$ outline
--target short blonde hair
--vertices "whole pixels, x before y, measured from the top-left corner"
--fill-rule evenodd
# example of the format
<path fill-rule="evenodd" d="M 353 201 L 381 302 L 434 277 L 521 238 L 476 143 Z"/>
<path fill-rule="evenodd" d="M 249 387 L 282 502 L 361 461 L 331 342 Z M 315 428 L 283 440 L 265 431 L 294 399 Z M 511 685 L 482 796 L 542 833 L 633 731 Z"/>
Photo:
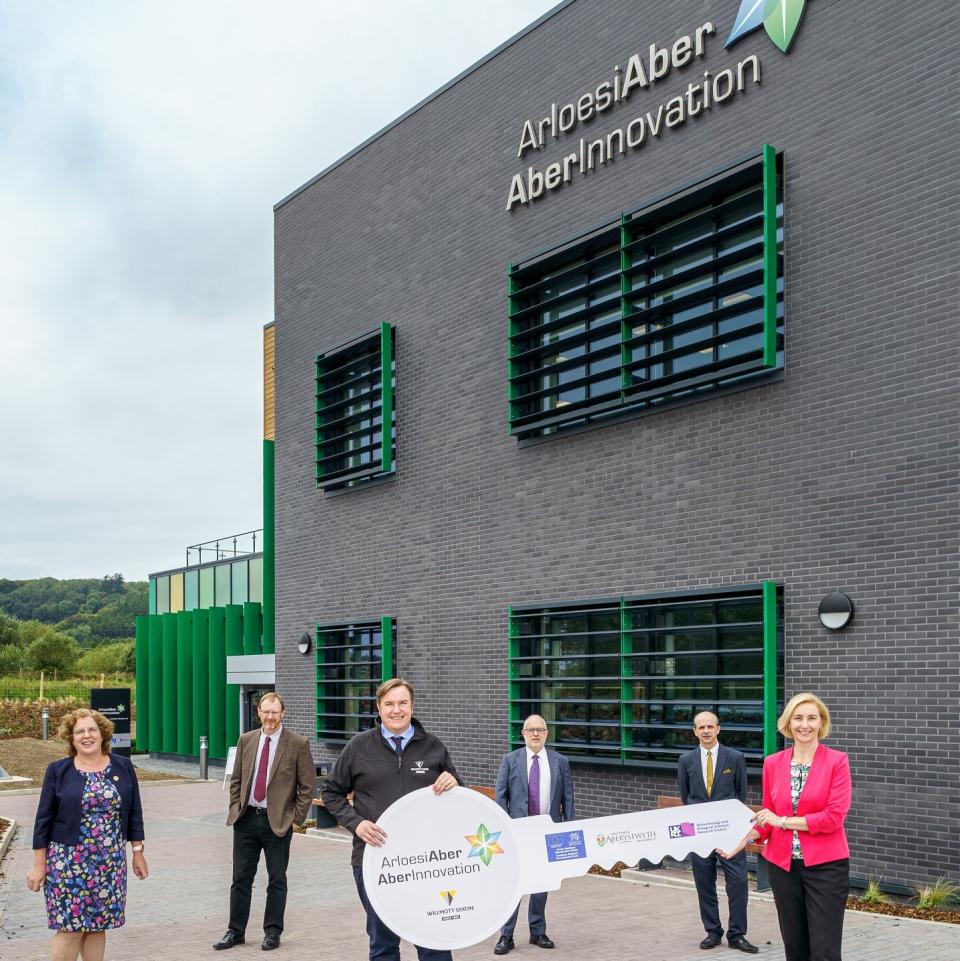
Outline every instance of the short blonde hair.
<path fill-rule="evenodd" d="M 78 753 L 73 737 L 76 724 L 80 718 L 89 717 L 93 719 L 101 734 L 102 739 L 101 750 L 103 755 L 110 754 L 111 742 L 114 731 L 114 723 L 99 712 L 91 709 L 79 708 L 65 715 L 61 720 L 58 730 L 58 736 L 69 745 L 69 756 L 75 757 Z"/>
<path fill-rule="evenodd" d="M 398 687 L 403 686 L 407 688 L 410 693 L 411 704 L 415 700 L 415 696 L 412 684 L 404 678 L 400 677 L 394 677 L 383 682 L 376 690 L 376 701 L 378 705 L 382 702 L 383 698 L 391 691 Z"/>
<path fill-rule="evenodd" d="M 809 703 L 816 705 L 821 718 L 821 725 L 819 736 L 821 740 L 825 739 L 829 736 L 831 729 L 831 716 L 829 710 L 823 701 L 815 694 L 808 692 L 804 692 L 794 695 L 788 702 L 778 720 L 777 729 L 783 736 L 792 738 L 790 727 L 790 720 L 800 704 Z"/>

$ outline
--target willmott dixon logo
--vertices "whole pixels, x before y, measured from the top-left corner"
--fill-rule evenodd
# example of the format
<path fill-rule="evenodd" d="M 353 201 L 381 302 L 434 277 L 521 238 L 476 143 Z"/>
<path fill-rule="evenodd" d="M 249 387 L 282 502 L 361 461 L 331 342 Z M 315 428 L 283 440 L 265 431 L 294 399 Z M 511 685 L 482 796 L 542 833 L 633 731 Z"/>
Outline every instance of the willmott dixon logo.
<path fill-rule="evenodd" d="M 452 902 L 456 894 L 456 889 L 452 890 L 448 890 L 439 892 L 441 900 L 445 901 L 449 906 Z"/>
<path fill-rule="evenodd" d="M 465 838 L 472 847 L 467 857 L 478 857 L 487 867 L 491 862 L 493 855 L 505 853 L 497 842 L 502 832 L 490 832 L 482 822 L 474 835 L 466 835 Z"/>
<path fill-rule="evenodd" d="M 725 43 L 725 47 L 729 47 L 744 36 L 763 26 L 769 37 L 778 48 L 787 53 L 797 33 L 806 5 L 806 0 L 741 0 L 741 4 L 731 32 Z"/>

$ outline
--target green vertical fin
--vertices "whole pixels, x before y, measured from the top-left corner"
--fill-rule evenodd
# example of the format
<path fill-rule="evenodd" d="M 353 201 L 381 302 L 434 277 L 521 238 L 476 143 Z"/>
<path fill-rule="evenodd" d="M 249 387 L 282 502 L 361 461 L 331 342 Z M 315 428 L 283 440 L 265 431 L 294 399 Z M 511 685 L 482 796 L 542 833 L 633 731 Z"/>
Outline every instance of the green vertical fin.
<path fill-rule="evenodd" d="M 263 583 L 262 587 L 263 643 L 263 651 L 266 655 L 275 653 L 275 442 L 271 440 L 263 440 Z"/>
<path fill-rule="evenodd" d="M 149 702 L 150 698 L 149 681 L 149 616 L 140 615 L 135 618 L 136 720 L 136 746 L 139 751 L 149 751 Z"/>
<path fill-rule="evenodd" d="M 381 448 L 382 452 L 381 469 L 384 473 L 392 472 L 394 459 L 393 444 L 393 414 L 394 406 L 393 383 L 393 329 L 389 323 L 383 322 L 380 327 L 381 371 Z"/>
<path fill-rule="evenodd" d="M 778 187 L 776 151 L 771 145 L 762 146 L 763 219 L 763 367 L 775 367 L 777 359 L 777 285 L 778 263 L 777 224 L 777 199 Z"/>
<path fill-rule="evenodd" d="M 763 733 L 764 757 L 776 751 L 778 710 L 777 697 L 777 664 L 778 660 L 777 641 L 777 584 L 772 581 L 765 581 L 762 585 L 763 635 Z"/>
<path fill-rule="evenodd" d="M 381 649 L 382 653 L 381 682 L 391 679 L 395 676 L 394 654 L 393 622 L 390 616 L 381 617 Z"/>
<path fill-rule="evenodd" d="M 176 614 L 177 622 L 177 754 L 189 756 L 192 752 L 193 741 L 193 611 L 184 611 Z"/>
<path fill-rule="evenodd" d="M 193 633 L 192 637 L 193 661 L 192 689 L 193 695 L 193 726 L 192 753 L 199 757 L 199 737 L 208 736 L 208 752 L 209 748 L 209 619 L 208 610 L 200 609 L 193 612 Z"/>

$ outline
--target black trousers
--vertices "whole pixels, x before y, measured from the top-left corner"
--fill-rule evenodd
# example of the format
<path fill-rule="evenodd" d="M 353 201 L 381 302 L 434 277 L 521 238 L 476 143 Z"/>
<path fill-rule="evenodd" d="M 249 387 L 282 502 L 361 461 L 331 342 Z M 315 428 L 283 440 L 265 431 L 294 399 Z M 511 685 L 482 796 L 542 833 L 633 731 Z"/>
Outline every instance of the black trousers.
<path fill-rule="evenodd" d="M 776 904 L 780 929 L 785 948 L 785 961 L 841 961 L 842 932 L 846 902 L 849 891 L 849 859 L 842 859 L 808 867 L 801 861 L 793 861 L 789 872 L 769 862 L 770 882 Z"/>
<path fill-rule="evenodd" d="M 747 931 L 747 903 L 748 899 L 746 853 L 742 851 L 730 859 L 724 859 L 715 853 L 705 858 L 691 853 L 691 864 L 697 891 L 702 922 L 707 935 L 714 934 L 719 937 L 723 935 L 723 928 L 721 924 L 716 883 L 717 864 L 723 869 L 729 912 L 727 934 L 728 941 L 745 936 Z"/>
<path fill-rule="evenodd" d="M 244 935 L 250 912 L 252 887 L 262 851 L 266 862 L 268 879 L 263 928 L 265 932 L 279 935 L 282 931 L 287 893 L 286 873 L 292 836 L 292 828 L 283 836 L 277 836 L 271 828 L 266 813 L 259 813 L 249 806 L 233 826 L 233 873 L 230 894 L 230 910 L 229 929 L 238 935 Z"/>

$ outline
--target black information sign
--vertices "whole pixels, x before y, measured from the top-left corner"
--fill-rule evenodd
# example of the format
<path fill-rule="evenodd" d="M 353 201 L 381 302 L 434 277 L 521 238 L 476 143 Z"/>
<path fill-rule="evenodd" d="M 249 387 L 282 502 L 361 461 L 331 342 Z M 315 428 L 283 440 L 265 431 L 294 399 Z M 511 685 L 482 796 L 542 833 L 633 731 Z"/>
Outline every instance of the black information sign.
<path fill-rule="evenodd" d="M 126 757 L 130 757 L 131 745 L 131 735 L 130 688 L 106 688 L 104 689 L 91 689 L 90 705 L 92 709 L 98 711 L 114 723 L 115 728 L 111 744 L 111 751 Z"/>

